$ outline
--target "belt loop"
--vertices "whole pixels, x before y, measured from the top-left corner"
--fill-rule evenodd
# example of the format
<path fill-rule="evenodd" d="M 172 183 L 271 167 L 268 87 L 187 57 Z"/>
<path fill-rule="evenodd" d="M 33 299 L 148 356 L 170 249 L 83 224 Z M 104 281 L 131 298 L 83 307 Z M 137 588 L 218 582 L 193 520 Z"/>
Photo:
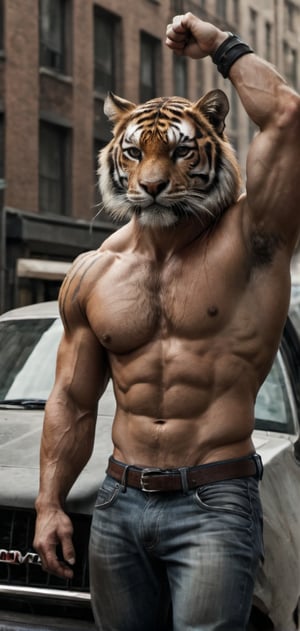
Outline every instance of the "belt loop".
<path fill-rule="evenodd" d="M 187 495 L 189 490 L 188 480 L 187 477 L 187 473 L 188 467 L 182 467 L 178 468 L 178 470 L 180 473 L 182 488 L 183 494 Z"/>
<path fill-rule="evenodd" d="M 256 454 L 253 455 L 253 459 L 255 463 L 256 467 L 256 476 L 258 480 L 262 480 L 263 474 L 263 465 L 262 460 L 260 455 L 256 453 Z"/>
<path fill-rule="evenodd" d="M 126 492 L 127 484 L 127 477 L 129 466 L 130 465 L 125 465 L 124 468 L 122 475 L 121 484 L 122 488 L 122 492 L 124 493 Z"/>

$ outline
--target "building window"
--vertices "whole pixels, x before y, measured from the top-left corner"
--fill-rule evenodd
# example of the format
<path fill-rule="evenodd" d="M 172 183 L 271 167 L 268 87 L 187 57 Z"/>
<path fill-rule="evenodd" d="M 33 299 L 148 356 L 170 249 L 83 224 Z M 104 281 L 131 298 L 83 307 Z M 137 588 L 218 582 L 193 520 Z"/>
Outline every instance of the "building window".
<path fill-rule="evenodd" d="M 117 34 L 118 20 L 112 14 L 101 12 L 96 6 L 94 16 L 94 86 L 96 91 L 105 94 L 109 91 L 114 91 L 116 84 L 116 52 Z"/>
<path fill-rule="evenodd" d="M 159 50 L 159 44 L 158 40 L 142 32 L 140 39 L 140 100 L 143 102 L 156 97 L 158 89 L 157 83 L 158 67 L 157 63 Z"/>
<path fill-rule="evenodd" d="M 236 26 L 240 25 L 239 24 L 240 16 L 240 11 L 239 0 L 233 0 L 233 21 Z"/>
<path fill-rule="evenodd" d="M 285 5 L 285 26 L 287 30 L 291 32 L 295 32 L 296 30 L 296 22 L 297 14 L 298 10 L 294 3 L 290 2 L 286 2 Z"/>
<path fill-rule="evenodd" d="M 234 148 L 237 154 L 238 153 L 239 145 L 238 130 L 239 132 L 238 119 L 238 96 L 236 91 L 233 85 L 227 86 L 223 88 L 225 88 L 229 99 L 230 106 L 228 118 L 228 124 L 226 121 L 226 130 L 231 144 Z M 228 93 L 228 89 L 230 92 Z"/>
<path fill-rule="evenodd" d="M 4 177 L 4 118 L 3 114 L 0 114 L 0 179 L 2 180 Z"/>
<path fill-rule="evenodd" d="M 112 219 L 104 210 L 101 196 L 99 188 L 99 177 L 98 173 L 99 163 L 99 153 L 104 147 L 107 143 L 106 142 L 96 138 L 94 141 L 94 196 L 93 219 L 100 221 L 108 221 L 112 222 Z"/>
<path fill-rule="evenodd" d="M 4 179 L 4 118 L 3 114 L 0 114 L 0 185 L 2 180 Z"/>
<path fill-rule="evenodd" d="M 284 62 L 284 73 L 287 80 L 290 85 L 297 89 L 298 85 L 298 55 L 296 50 L 290 47 L 286 41 L 283 46 Z"/>
<path fill-rule="evenodd" d="M 171 6 L 170 4 L 171 10 L 171 14 L 173 15 L 180 14 L 184 13 L 183 0 L 171 0 Z"/>
<path fill-rule="evenodd" d="M 216 15 L 223 20 L 226 20 L 227 12 L 227 0 L 216 0 Z"/>
<path fill-rule="evenodd" d="M 266 22 L 265 27 L 265 58 L 269 61 L 273 60 L 272 59 L 272 25 L 268 22 Z"/>
<path fill-rule="evenodd" d="M 197 94 L 197 98 L 199 98 L 204 95 L 205 91 L 205 79 L 204 64 L 202 63 L 198 63 L 196 67 L 196 78 Z"/>
<path fill-rule="evenodd" d="M 101 220 L 102 210 L 101 197 L 99 189 L 99 177 L 98 173 L 99 163 L 99 153 L 106 143 L 98 139 L 94 139 L 94 152 L 93 156 L 94 170 L 94 208 L 95 212 L 92 214 Z"/>
<path fill-rule="evenodd" d="M 39 159 L 39 204 L 41 213 L 47 213 L 63 215 L 67 213 L 67 197 L 66 193 L 67 171 L 68 171 L 67 164 L 68 133 L 65 128 L 41 121 L 40 130 L 40 143 L 39 148 L 40 152 Z"/>
<path fill-rule="evenodd" d="M 0 51 L 3 50 L 4 46 L 4 17 L 3 0 L 0 0 Z"/>
<path fill-rule="evenodd" d="M 40 65 L 51 69 L 57 72 L 64 73 L 66 69 L 66 61 L 65 46 L 66 4 L 65 0 L 40 0 Z"/>
<path fill-rule="evenodd" d="M 249 35 L 250 43 L 255 50 L 257 47 L 257 13 L 254 9 L 250 9 L 249 16 Z"/>
<path fill-rule="evenodd" d="M 173 77 L 174 93 L 176 96 L 187 97 L 188 89 L 188 65 L 186 57 L 178 57 L 174 56 L 173 61 Z"/>
<path fill-rule="evenodd" d="M 233 132 L 237 132 L 238 128 L 238 96 L 236 91 L 233 85 L 231 85 L 230 88 L 230 125 L 231 129 Z"/>

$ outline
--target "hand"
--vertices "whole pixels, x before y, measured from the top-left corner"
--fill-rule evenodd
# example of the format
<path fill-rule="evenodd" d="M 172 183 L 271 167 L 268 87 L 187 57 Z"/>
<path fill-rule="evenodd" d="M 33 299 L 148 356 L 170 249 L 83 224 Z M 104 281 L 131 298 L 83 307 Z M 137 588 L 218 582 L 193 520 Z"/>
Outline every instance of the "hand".
<path fill-rule="evenodd" d="M 68 516 L 60 509 L 40 510 L 37 516 L 35 536 L 33 546 L 40 556 L 43 569 L 62 578 L 68 579 L 73 577 L 73 570 L 68 565 L 75 565 L 75 550 L 72 542 L 73 528 L 72 523 Z M 57 547 L 60 543 L 61 545 L 64 560 L 62 561 L 57 558 Z"/>
<path fill-rule="evenodd" d="M 220 30 L 212 24 L 205 22 L 189 12 L 183 15 L 178 15 L 174 17 L 172 23 L 167 26 L 166 35 L 166 45 L 173 50 L 175 54 L 188 56 L 194 59 L 198 59 L 203 58 L 214 53 L 224 40 L 228 37 L 228 33 Z"/>

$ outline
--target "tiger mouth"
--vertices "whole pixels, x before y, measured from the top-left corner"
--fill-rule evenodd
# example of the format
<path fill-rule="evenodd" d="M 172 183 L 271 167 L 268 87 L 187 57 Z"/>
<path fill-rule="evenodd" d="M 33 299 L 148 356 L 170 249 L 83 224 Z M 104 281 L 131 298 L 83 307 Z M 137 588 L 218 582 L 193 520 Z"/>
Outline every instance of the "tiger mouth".
<path fill-rule="evenodd" d="M 152 205 L 147 207 L 136 207 L 132 209 L 132 215 L 134 215 L 142 226 L 156 228 L 154 227 L 158 227 L 167 228 L 178 223 L 184 217 L 184 213 L 178 213 L 174 212 L 173 208 L 161 206 L 157 204 Z"/>
<path fill-rule="evenodd" d="M 140 218 L 143 216 L 151 216 L 154 218 L 161 218 L 162 220 L 171 221 L 183 219 L 188 217 L 190 214 L 188 205 L 185 203 L 178 203 L 171 206 L 165 206 L 157 204 L 153 204 L 147 207 L 136 207 L 132 210 L 136 217 Z"/>
<path fill-rule="evenodd" d="M 137 215 L 141 215 L 143 213 L 164 214 L 171 213 L 176 214 L 183 210 L 184 204 L 165 205 L 157 203 L 153 203 L 146 206 L 135 206 L 134 211 Z"/>
<path fill-rule="evenodd" d="M 140 215 L 144 212 L 151 212 L 155 214 L 161 214 L 159 213 L 169 212 L 173 210 L 173 208 L 169 206 L 165 206 L 157 203 L 153 204 L 148 205 L 150 206 L 145 206 L 141 207 L 141 206 L 135 208 L 135 212 Z"/>

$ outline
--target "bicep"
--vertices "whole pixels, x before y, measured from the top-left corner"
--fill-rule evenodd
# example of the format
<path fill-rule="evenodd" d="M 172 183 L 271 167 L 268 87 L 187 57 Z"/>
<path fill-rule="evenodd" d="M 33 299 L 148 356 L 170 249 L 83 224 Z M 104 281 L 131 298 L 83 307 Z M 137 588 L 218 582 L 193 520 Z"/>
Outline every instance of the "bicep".
<path fill-rule="evenodd" d="M 105 349 L 101 345 L 92 330 L 86 325 L 81 324 L 77 326 L 71 331 L 64 333 L 58 349 L 54 390 L 57 396 L 59 392 L 63 393 L 69 397 L 78 407 L 91 410 L 95 409 L 98 401 L 105 389 L 109 378 L 109 368 Z"/>
<path fill-rule="evenodd" d="M 251 224 L 270 234 L 276 235 L 289 247 L 293 248 L 300 228 L 300 215 L 299 211 L 300 197 L 298 182 L 299 178 L 299 168 L 298 164 L 299 154 L 297 132 L 299 137 L 298 128 L 295 128 L 293 137 L 290 130 L 285 130 L 272 129 L 261 132 L 256 135 L 250 147 L 247 160 L 247 205 Z"/>
<path fill-rule="evenodd" d="M 74 405 L 81 409 L 91 412 L 95 412 L 98 401 L 106 387 L 110 374 L 106 351 L 91 327 L 86 314 L 86 285 L 89 271 L 93 269 L 99 258 L 98 252 L 91 251 L 81 254 L 74 262 L 62 284 L 59 295 L 59 309 L 64 328 L 64 333 L 58 350 L 54 391 L 54 397 L 58 397 L 70 406 Z M 88 285 L 90 289 L 91 278 Z M 97 270 L 100 277 L 101 271 Z"/>

